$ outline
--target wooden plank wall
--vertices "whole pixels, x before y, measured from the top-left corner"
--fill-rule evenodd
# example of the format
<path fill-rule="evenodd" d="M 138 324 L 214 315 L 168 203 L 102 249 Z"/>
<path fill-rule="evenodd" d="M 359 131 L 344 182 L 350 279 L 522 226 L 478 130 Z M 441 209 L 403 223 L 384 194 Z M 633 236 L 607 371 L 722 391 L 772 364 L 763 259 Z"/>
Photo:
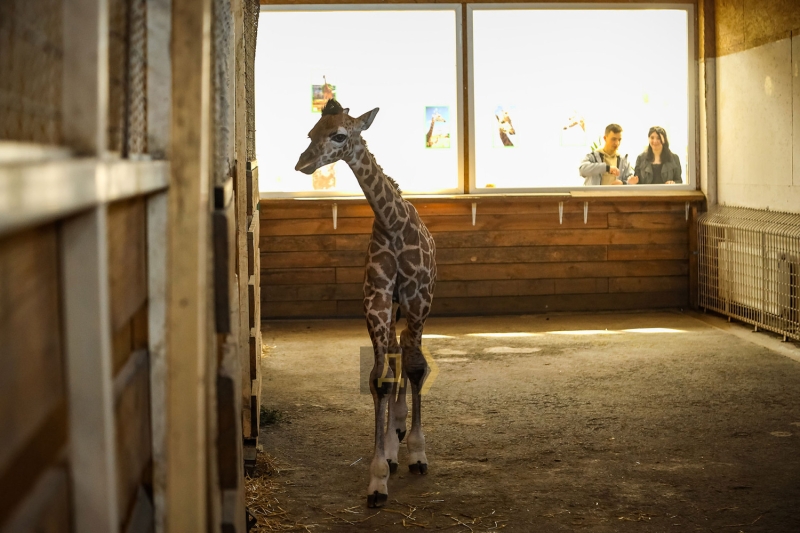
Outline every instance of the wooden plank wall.
<path fill-rule="evenodd" d="M 148 295 L 146 203 L 144 196 L 113 203 L 108 206 L 108 244 L 113 373 L 115 403 L 118 513 L 123 531 L 132 520 L 141 520 L 153 524 L 152 503 L 138 504 L 140 490 L 152 495 L 152 465 L 148 320 Z"/>
<path fill-rule="evenodd" d="M 596 198 L 552 197 L 498 197 L 431 199 L 411 199 L 436 240 L 439 274 L 432 314 L 437 315 L 473 315 L 667 308 L 689 305 L 689 223 L 686 218 L 686 201 L 701 202 L 702 193 L 690 193 L 684 196 Z M 329 317 L 361 317 L 364 261 L 373 215 L 365 200 L 275 200 L 262 200 L 260 236 L 262 318 Z M 333 229 L 332 204 L 337 203 L 337 229 Z M 476 202 L 476 225 L 472 226 L 472 202 Z M 559 223 L 559 201 L 563 201 L 563 220 Z M 588 216 L 584 224 L 584 201 L 588 201 Z"/>
<path fill-rule="evenodd" d="M 54 223 L 0 239 L 0 392 L 0 517 L 0 530 L 56 532 L 69 530 L 69 496 L 67 484 L 66 450 L 68 439 L 67 402 L 64 371 L 64 351 L 62 343 L 59 284 L 58 230 Z"/>

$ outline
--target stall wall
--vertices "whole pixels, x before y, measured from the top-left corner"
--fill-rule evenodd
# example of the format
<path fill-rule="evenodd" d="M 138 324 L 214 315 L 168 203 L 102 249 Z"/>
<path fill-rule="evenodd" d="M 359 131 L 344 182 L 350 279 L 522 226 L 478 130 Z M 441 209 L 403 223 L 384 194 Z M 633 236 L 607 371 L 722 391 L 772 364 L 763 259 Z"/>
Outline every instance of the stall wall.
<path fill-rule="evenodd" d="M 800 4 L 793 0 L 716 0 L 717 96 L 718 202 L 722 204 L 794 212 L 800 212 Z"/>
<path fill-rule="evenodd" d="M 689 303 L 690 270 L 689 255 L 691 220 L 687 220 L 686 201 L 697 202 L 703 198 L 701 193 L 692 193 L 669 199 L 646 198 L 506 197 L 471 199 L 411 199 L 434 237 L 437 247 L 438 280 L 432 315 L 478 315 L 682 307 Z M 261 200 L 261 255 L 262 319 L 300 317 L 354 317 L 362 315 L 364 262 L 374 215 L 365 200 Z M 559 222 L 559 202 L 563 200 L 563 218 Z M 332 209 L 336 201 L 336 229 Z M 472 203 L 475 202 L 475 224 L 472 218 Z M 588 206 L 584 223 L 584 201 Z"/>

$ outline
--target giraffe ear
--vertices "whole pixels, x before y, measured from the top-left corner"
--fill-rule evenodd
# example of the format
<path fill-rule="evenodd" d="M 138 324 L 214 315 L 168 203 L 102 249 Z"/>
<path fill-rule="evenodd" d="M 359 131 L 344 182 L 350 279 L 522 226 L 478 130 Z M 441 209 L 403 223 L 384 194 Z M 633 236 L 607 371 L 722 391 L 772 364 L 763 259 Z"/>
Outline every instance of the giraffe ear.
<path fill-rule="evenodd" d="M 374 109 L 364 114 L 358 118 L 359 128 L 361 132 L 368 129 L 372 123 L 380 108 L 374 108 Z"/>

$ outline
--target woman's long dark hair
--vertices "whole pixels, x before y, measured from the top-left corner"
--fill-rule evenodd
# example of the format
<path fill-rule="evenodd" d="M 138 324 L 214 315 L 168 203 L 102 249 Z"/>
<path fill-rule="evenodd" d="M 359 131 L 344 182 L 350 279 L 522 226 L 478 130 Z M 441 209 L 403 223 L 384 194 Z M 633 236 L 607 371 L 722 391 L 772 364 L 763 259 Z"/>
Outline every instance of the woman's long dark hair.
<path fill-rule="evenodd" d="M 661 138 L 663 147 L 661 157 L 661 162 L 663 163 L 672 161 L 673 154 L 669 148 L 669 144 L 667 134 L 663 127 L 655 126 L 649 129 L 648 138 L 654 133 L 658 133 Z M 651 162 L 654 161 L 654 154 L 648 140 L 647 154 L 647 160 Z"/>

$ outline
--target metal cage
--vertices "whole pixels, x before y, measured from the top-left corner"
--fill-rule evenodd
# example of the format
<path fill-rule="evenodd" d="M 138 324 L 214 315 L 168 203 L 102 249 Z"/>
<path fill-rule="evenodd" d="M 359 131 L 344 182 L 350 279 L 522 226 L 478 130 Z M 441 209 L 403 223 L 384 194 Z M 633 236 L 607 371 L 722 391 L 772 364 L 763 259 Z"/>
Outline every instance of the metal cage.
<path fill-rule="evenodd" d="M 783 335 L 785 340 L 789 338 L 800 339 L 800 215 L 735 207 L 719 207 L 698 217 L 698 282 L 699 306 Z"/>

